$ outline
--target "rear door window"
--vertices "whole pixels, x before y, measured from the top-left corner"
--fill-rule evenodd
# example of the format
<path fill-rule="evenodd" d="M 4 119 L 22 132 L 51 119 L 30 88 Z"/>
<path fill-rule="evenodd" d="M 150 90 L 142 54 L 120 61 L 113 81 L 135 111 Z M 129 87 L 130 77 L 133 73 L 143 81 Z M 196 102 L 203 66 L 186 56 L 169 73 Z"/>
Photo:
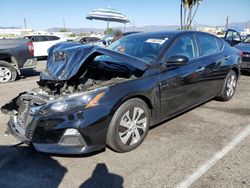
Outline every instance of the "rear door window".
<path fill-rule="evenodd" d="M 206 56 L 217 53 L 220 51 L 220 47 L 219 49 L 217 38 L 211 35 L 205 34 L 198 34 L 199 41 L 202 53 L 202 56 Z"/>
<path fill-rule="evenodd" d="M 35 36 L 34 38 L 35 40 L 33 41 L 38 42 L 42 42 L 49 41 L 49 40 L 48 36 L 44 36 L 40 35 L 42 36 Z"/>
<path fill-rule="evenodd" d="M 32 36 L 25 36 L 24 39 L 27 39 L 33 42 L 35 41 L 34 37 Z"/>
<path fill-rule="evenodd" d="M 60 38 L 56 36 L 48 36 L 49 41 L 59 40 Z"/>
<path fill-rule="evenodd" d="M 215 38 L 217 39 L 217 43 L 219 51 L 223 51 L 222 50 L 224 46 L 224 41 L 221 40 L 223 39 Z"/>

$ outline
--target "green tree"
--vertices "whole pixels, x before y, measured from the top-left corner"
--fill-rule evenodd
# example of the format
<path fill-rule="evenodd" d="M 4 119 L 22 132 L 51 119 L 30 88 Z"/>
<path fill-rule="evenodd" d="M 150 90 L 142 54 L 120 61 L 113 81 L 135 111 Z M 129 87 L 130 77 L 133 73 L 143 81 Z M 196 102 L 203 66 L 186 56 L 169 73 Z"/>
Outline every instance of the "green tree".
<path fill-rule="evenodd" d="M 195 17 L 198 9 L 200 5 L 202 2 L 202 0 L 181 0 L 180 14 L 181 28 L 183 30 L 190 30 L 192 28 L 192 24 Z M 194 13 L 193 11 L 194 9 Z"/>
<path fill-rule="evenodd" d="M 60 32 L 67 32 L 69 31 L 65 28 L 61 29 L 60 28 Z"/>
<path fill-rule="evenodd" d="M 72 33 L 68 36 L 71 37 L 76 37 L 76 34 L 74 33 Z"/>
<path fill-rule="evenodd" d="M 113 33 L 113 29 L 111 28 L 107 28 L 104 33 L 104 34 L 108 35 L 106 34 L 112 34 Z"/>

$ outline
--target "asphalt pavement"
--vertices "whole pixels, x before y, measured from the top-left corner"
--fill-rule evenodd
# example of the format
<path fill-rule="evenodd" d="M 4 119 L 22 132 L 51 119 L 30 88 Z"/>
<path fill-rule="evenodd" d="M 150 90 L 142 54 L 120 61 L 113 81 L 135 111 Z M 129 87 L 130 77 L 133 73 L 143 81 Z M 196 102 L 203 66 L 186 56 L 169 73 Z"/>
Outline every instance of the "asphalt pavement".
<path fill-rule="evenodd" d="M 233 187 L 250 187 L 250 75 L 242 75 L 239 80 L 237 91 L 233 99 L 228 102 L 218 102 L 212 100 L 186 113 L 152 128 L 141 146 L 135 150 L 127 153 L 120 154 L 108 149 L 88 155 L 74 156 L 54 156 L 36 152 L 33 148 L 23 145 L 12 147 L 10 146 L 18 142 L 11 136 L 4 136 L 4 133 L 8 117 L 0 113 L 0 187 L 94 187 L 139 187 Z M 0 106 L 2 106 L 19 93 L 36 87 L 36 82 L 39 78 L 39 73 L 45 68 L 45 61 L 40 61 L 36 71 L 30 70 L 25 70 L 22 78 L 15 82 L 0 85 Z"/>

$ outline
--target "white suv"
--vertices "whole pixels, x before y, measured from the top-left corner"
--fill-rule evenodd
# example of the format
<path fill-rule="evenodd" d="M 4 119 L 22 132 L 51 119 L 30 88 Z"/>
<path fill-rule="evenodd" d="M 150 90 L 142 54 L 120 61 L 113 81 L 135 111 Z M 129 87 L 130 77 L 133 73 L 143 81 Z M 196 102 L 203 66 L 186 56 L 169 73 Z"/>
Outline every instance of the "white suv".
<path fill-rule="evenodd" d="M 33 34 L 31 35 L 27 35 L 22 38 L 27 39 L 28 39 L 32 41 L 33 42 L 34 50 L 34 57 L 39 57 L 48 56 L 47 50 L 52 46 L 60 42 L 66 41 L 67 40 L 54 35 L 38 34 Z"/>

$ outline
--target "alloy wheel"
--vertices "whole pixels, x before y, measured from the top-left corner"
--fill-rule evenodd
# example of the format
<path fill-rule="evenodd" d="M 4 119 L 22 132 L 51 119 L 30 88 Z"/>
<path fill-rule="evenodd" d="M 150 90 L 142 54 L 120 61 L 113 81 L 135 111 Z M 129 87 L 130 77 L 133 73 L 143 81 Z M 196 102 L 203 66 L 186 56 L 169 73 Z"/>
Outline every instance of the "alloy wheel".
<path fill-rule="evenodd" d="M 123 144 L 128 145 L 132 145 L 136 143 L 141 140 L 141 139 L 145 133 L 148 120 L 144 110 L 143 109 L 138 107 L 134 107 L 134 108 L 128 110 L 122 117 L 120 122 L 119 131 L 119 137 Z"/>
<path fill-rule="evenodd" d="M 0 82 L 9 82 L 7 81 L 11 80 L 12 75 L 11 70 L 6 67 L 0 66 Z"/>
<path fill-rule="evenodd" d="M 232 97 L 235 91 L 236 83 L 237 82 L 236 77 L 235 75 L 231 75 L 229 79 L 227 81 L 227 86 L 226 84 L 227 88 L 226 93 L 228 97 Z"/>

